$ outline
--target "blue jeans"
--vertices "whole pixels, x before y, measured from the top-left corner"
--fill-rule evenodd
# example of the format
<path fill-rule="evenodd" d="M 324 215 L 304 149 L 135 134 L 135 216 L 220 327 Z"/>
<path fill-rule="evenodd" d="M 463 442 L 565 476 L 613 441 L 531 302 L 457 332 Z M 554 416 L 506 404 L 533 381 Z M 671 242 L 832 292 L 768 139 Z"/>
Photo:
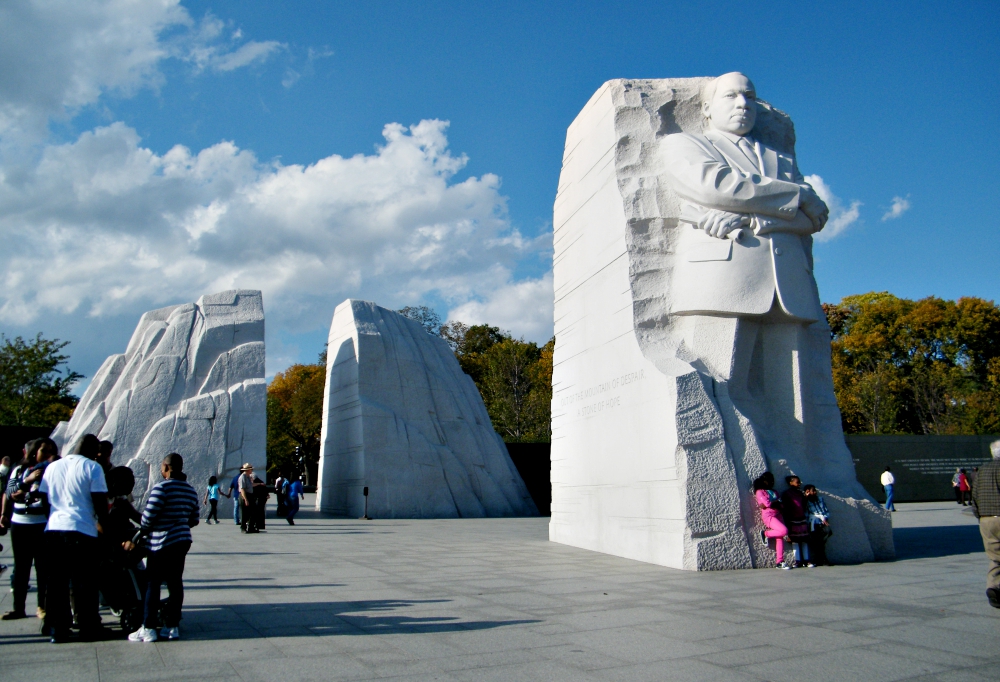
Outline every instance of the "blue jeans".
<path fill-rule="evenodd" d="M 239 496 L 238 492 L 234 491 L 233 496 L 234 503 L 233 508 L 234 521 L 236 525 L 240 525 L 240 509 L 241 505 Z"/>
<path fill-rule="evenodd" d="M 885 509 L 895 511 L 895 508 L 893 502 L 893 485 L 883 486 L 886 494 L 886 498 Z"/>

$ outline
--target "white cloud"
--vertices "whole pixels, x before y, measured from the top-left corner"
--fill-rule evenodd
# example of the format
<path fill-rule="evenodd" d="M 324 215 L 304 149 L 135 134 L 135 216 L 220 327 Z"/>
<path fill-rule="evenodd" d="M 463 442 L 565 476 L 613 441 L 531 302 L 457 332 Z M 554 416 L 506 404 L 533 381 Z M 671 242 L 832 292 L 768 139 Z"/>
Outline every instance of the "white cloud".
<path fill-rule="evenodd" d="M 883 215 L 881 219 L 883 222 L 889 220 L 899 218 L 911 208 L 910 199 L 898 196 L 894 196 L 890 209 Z"/>
<path fill-rule="evenodd" d="M 459 305 L 449 311 L 448 319 L 461 321 L 467 324 L 490 324 L 511 331 L 516 335 L 541 343 L 545 342 L 552 336 L 554 288 L 551 270 L 540 278 L 511 281 L 510 272 L 500 266 L 484 274 L 484 278 L 490 280 L 491 286 L 485 288 L 482 297 Z"/>
<path fill-rule="evenodd" d="M 191 63 L 196 71 L 207 69 L 225 72 L 265 60 L 284 47 L 275 41 L 241 43 L 242 31 L 227 31 L 227 24 L 209 14 L 196 23 L 178 0 L 108 0 L 101 2 L 82 2 L 75 0 L 6 0 L 0 4 L 0 64 L 6 65 L 0 71 L 0 136 L 6 149 L 16 144 L 31 145 L 45 139 L 50 118 L 71 116 L 80 108 L 94 104 L 105 91 L 128 95 L 144 87 L 156 87 L 163 81 L 158 65 L 167 58 L 178 58 Z"/>
<path fill-rule="evenodd" d="M 815 190 L 820 197 L 827 205 L 830 212 L 828 221 L 823 230 L 815 235 L 815 239 L 821 242 L 829 241 L 840 235 L 859 219 L 862 202 L 855 200 L 851 201 L 849 206 L 845 208 L 842 200 L 833 193 L 831 189 L 819 175 L 809 175 L 804 178 Z"/>
<path fill-rule="evenodd" d="M 269 319 L 283 329 L 309 329 L 327 324 L 333 307 L 348 296 L 369 298 L 391 306 L 413 303 L 432 293 L 473 318 L 479 314 L 530 338 L 541 338 L 551 331 L 551 277 L 512 283 L 508 270 L 520 259 L 550 249 L 550 234 L 530 241 L 510 227 L 498 178 L 491 173 L 454 183 L 452 176 L 466 164 L 465 156 L 452 156 L 447 147 L 446 122 L 429 120 L 408 128 L 393 123 L 384 127 L 385 144 L 369 155 L 326 157 L 309 166 L 261 163 L 252 153 L 225 141 L 196 153 L 178 145 L 161 156 L 143 147 L 136 132 L 120 122 L 82 134 L 75 142 L 46 147 L 37 165 L 16 177 L 0 176 L 0 230 L 6 241 L 0 256 L 0 321 L 22 326 L 41 316 L 85 311 L 93 317 L 132 313 L 231 287 L 262 288 Z"/>

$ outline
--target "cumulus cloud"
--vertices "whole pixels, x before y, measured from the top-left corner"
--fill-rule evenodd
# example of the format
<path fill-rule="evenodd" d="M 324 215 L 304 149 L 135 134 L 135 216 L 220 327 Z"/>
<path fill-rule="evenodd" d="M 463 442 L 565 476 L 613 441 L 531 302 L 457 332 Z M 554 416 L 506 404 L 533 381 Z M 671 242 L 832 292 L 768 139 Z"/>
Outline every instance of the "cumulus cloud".
<path fill-rule="evenodd" d="M 543 342 L 551 335 L 553 326 L 553 302 L 554 294 L 552 272 L 550 271 L 540 278 L 512 281 L 509 271 L 497 265 L 484 275 L 492 283 L 479 298 L 466 302 L 451 309 L 447 319 L 461 321 L 467 324 L 491 324 L 507 330 L 513 330 L 516 335 L 522 335 L 528 339 Z"/>
<path fill-rule="evenodd" d="M 161 156 L 142 146 L 138 133 L 120 122 L 84 133 L 71 143 L 48 146 L 30 173 L 0 178 L 0 230 L 7 241 L 1 255 L 0 321 L 22 326 L 42 315 L 83 311 L 94 317 L 136 312 L 232 287 L 262 288 L 270 319 L 287 328 L 312 328 L 326 324 L 333 307 L 347 296 L 361 296 L 392 305 L 434 294 L 455 306 L 455 314 L 474 322 L 484 318 L 535 338 L 551 327 L 551 277 L 514 283 L 509 273 L 516 261 L 549 248 L 550 235 L 528 240 L 509 225 L 499 179 L 490 173 L 456 182 L 453 178 L 467 160 L 448 151 L 445 122 L 430 119 L 410 127 L 390 123 L 383 130 L 385 143 L 370 155 L 329 156 L 307 166 L 262 163 L 253 153 L 224 141 L 196 153 L 179 145 Z"/>
<path fill-rule="evenodd" d="M 804 178 L 815 190 L 820 197 L 827 205 L 830 211 L 829 219 L 823 230 L 815 235 L 815 239 L 822 242 L 829 241 L 840 235 L 859 219 L 862 202 L 855 200 L 851 201 L 849 206 L 845 207 L 843 201 L 833 193 L 831 189 L 819 175 L 809 175 Z"/>
<path fill-rule="evenodd" d="M 71 116 L 74 112 L 97 101 L 103 92 L 116 92 L 126 96 L 144 87 L 158 87 L 163 78 L 158 66 L 167 58 L 182 59 L 196 70 L 230 71 L 265 60 L 285 47 L 275 41 L 244 41 L 242 31 L 230 31 L 228 24 L 210 15 L 196 22 L 178 0 L 80 2 L 75 0 L 6 0 L 0 4 L 0 63 L 6 65 L 0 72 L 0 135 L 6 148 L 18 142 L 29 145 L 44 140 L 50 118 Z"/>
<path fill-rule="evenodd" d="M 898 196 L 894 196 L 890 209 L 884 213 L 881 219 L 883 222 L 900 217 L 911 208 L 910 199 Z"/>

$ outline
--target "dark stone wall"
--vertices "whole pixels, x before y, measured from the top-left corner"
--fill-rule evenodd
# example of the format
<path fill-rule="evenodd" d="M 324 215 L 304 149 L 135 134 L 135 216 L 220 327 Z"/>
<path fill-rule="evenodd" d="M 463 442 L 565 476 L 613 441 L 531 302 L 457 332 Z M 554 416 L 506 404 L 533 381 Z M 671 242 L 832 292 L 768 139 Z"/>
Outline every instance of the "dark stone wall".
<path fill-rule="evenodd" d="M 996 435 L 972 436 L 872 435 L 847 435 L 846 442 L 853 455 L 858 480 L 875 499 L 884 503 L 885 496 L 880 483 L 880 477 L 886 466 L 890 466 L 895 478 L 894 501 L 903 502 L 954 500 L 951 480 L 956 468 L 964 468 L 969 471 L 991 459 L 989 444 L 1000 437 Z"/>
<path fill-rule="evenodd" d="M 551 512 L 550 453 L 551 443 L 505 443 L 512 461 L 517 469 L 539 511 L 541 516 L 550 516 Z"/>

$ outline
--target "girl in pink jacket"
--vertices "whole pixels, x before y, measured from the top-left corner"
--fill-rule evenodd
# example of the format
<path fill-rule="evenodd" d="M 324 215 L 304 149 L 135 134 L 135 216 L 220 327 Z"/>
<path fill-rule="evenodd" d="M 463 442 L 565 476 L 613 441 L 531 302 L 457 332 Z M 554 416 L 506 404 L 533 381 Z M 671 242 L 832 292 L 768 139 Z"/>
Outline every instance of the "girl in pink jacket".
<path fill-rule="evenodd" d="M 792 563 L 784 561 L 784 542 L 787 538 L 788 531 L 782 516 L 780 497 L 772 490 L 774 481 L 773 475 L 767 472 L 753 482 L 754 493 L 757 504 L 761 511 L 761 515 L 765 530 L 760 530 L 762 542 L 767 545 L 770 538 L 775 539 L 776 561 L 776 568 L 787 570 L 792 569 Z"/>

